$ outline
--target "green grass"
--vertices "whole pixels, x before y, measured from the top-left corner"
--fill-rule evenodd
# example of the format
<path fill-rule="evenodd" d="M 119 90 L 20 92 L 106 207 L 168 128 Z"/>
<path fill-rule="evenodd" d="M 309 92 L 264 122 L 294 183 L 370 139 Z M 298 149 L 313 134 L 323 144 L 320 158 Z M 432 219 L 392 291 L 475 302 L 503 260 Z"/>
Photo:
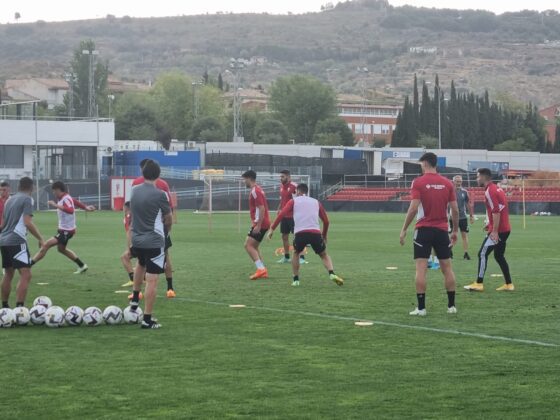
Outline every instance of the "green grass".
<path fill-rule="evenodd" d="M 310 264 L 302 268 L 300 288 L 291 288 L 291 268 L 274 264 L 279 238 L 262 246 L 271 279 L 254 282 L 247 280 L 254 268 L 243 250 L 245 223 L 238 234 L 236 215 L 215 215 L 212 234 L 207 233 L 207 216 L 182 212 L 173 232 L 176 300 L 157 299 L 156 312 L 164 328 L 157 331 L 144 331 L 135 326 L 49 329 L 45 327 L 26 327 L 0 331 L 0 367 L 2 374 L 0 413 L 2 419 L 151 418 L 359 418 L 558 418 L 558 388 L 560 347 L 550 347 L 379 324 L 361 329 L 338 316 L 560 344 L 559 316 L 560 268 L 558 253 L 559 222 L 558 218 L 528 218 L 527 231 L 521 228 L 521 218 L 514 218 L 507 254 L 517 291 L 508 295 L 494 292 L 502 279 L 489 276 L 500 271 L 493 260 L 489 266 L 486 292 L 478 295 L 457 289 L 458 316 L 447 316 L 441 273 L 430 272 L 426 318 L 418 319 L 407 316 L 415 304 L 411 238 L 403 249 L 397 242 L 403 215 L 333 213 L 329 247 L 337 272 L 347 280 L 342 289 L 328 281 L 317 257 L 309 255 Z M 84 276 L 72 276 L 74 266 L 53 250 L 35 269 L 27 303 L 40 294 L 49 295 L 58 306 L 127 306 L 126 296 L 114 293 L 126 279 L 118 258 L 125 244 L 121 215 L 112 213 L 79 214 L 79 232 L 70 245 L 91 268 Z M 459 288 L 474 279 L 477 262 L 460 260 L 454 263 Z M 44 234 L 54 233 L 55 213 L 40 213 L 35 218 Z M 471 235 L 471 254 L 475 254 L 483 235 L 477 223 Z M 227 304 L 246 304 L 246 309 L 230 309 Z M 387 271 L 385 266 L 398 266 L 398 271 Z M 164 281 L 160 282 L 160 296 L 165 292 Z"/>

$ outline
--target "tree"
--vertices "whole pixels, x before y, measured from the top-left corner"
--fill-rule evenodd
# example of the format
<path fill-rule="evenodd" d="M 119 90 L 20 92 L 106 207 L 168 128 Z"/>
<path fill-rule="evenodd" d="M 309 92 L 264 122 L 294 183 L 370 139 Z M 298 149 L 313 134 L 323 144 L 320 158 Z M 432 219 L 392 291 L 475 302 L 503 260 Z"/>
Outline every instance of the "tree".
<path fill-rule="evenodd" d="M 317 144 L 347 146 L 354 146 L 354 137 L 352 132 L 345 121 L 336 116 L 318 122 L 316 126 L 313 142 Z M 332 144 L 331 141 L 337 141 L 337 144 Z"/>
<path fill-rule="evenodd" d="M 555 135 L 555 140 L 554 144 L 552 148 L 552 152 L 555 153 L 560 153 L 560 124 L 559 122 L 556 126 Z"/>
<path fill-rule="evenodd" d="M 115 103 L 115 109 L 114 113 L 115 121 L 115 137 L 120 140 L 156 140 L 158 125 L 155 108 L 156 108 L 153 98 L 149 93 L 140 93 L 135 92 L 131 93 L 126 93 L 119 97 Z"/>
<path fill-rule="evenodd" d="M 70 92 L 73 91 L 73 115 L 80 117 L 88 117 L 89 93 L 90 61 L 91 56 L 84 54 L 83 51 L 96 51 L 96 46 L 93 40 L 85 40 L 80 42 L 79 46 L 74 50 L 72 62 L 70 62 L 71 72 L 73 77 L 70 81 L 72 87 L 64 97 L 64 103 L 67 111 L 70 111 Z M 107 85 L 109 70 L 108 63 L 97 60 L 93 74 L 93 78 L 96 102 L 99 108 L 99 115 L 108 115 Z"/>
<path fill-rule="evenodd" d="M 206 116 L 208 117 L 199 118 L 194 124 L 192 128 L 191 139 L 197 141 L 203 141 L 207 142 L 218 141 L 224 141 L 226 137 L 224 127 L 222 123 L 218 118 L 210 116 Z"/>
<path fill-rule="evenodd" d="M 218 88 L 220 91 L 224 91 L 224 85 L 223 78 L 221 73 L 219 73 L 218 78 Z"/>
<path fill-rule="evenodd" d="M 291 136 L 298 142 L 306 143 L 312 139 L 318 122 L 335 115 L 336 107 L 336 97 L 332 88 L 309 76 L 295 75 L 296 76 L 280 77 L 272 86 L 270 92 L 270 106 L 276 118 L 283 122 L 288 129 Z"/>
<path fill-rule="evenodd" d="M 288 143 L 289 137 L 288 129 L 281 121 L 268 117 L 266 117 L 261 119 L 256 125 L 254 131 L 254 142 L 262 144 L 284 144 Z"/>
<path fill-rule="evenodd" d="M 19 12 L 15 12 L 14 17 L 17 23 L 18 22 L 19 22 L 20 17 L 21 19 L 21 14 Z"/>
<path fill-rule="evenodd" d="M 170 72 L 160 76 L 156 82 L 153 89 L 153 95 L 156 106 L 157 118 L 159 125 L 166 128 L 170 133 L 172 138 L 183 139 L 190 138 L 194 118 L 193 111 L 193 98 L 191 80 L 186 76 L 178 72 Z"/>

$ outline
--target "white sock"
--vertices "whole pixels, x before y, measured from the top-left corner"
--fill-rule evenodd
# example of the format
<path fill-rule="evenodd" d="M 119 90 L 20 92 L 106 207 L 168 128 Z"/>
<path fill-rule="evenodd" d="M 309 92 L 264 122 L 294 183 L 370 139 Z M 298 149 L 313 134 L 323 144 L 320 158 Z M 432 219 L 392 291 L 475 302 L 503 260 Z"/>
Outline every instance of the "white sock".
<path fill-rule="evenodd" d="M 433 262 L 433 258 L 430 254 L 430 256 L 428 260 L 429 263 L 432 263 Z"/>
<path fill-rule="evenodd" d="M 257 269 L 264 269 L 265 267 L 264 263 L 260 260 L 260 259 L 255 262 L 255 264 Z"/>
<path fill-rule="evenodd" d="M 433 261 L 435 264 L 439 264 L 439 262 L 438 258 L 434 256 Z"/>

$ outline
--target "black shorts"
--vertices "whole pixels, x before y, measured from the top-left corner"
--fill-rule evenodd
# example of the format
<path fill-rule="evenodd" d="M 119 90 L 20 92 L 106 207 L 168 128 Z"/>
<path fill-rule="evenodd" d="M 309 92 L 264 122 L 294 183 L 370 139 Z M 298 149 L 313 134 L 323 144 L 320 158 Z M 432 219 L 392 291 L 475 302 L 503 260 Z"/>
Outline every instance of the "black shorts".
<path fill-rule="evenodd" d="M 169 232 L 167 233 L 165 237 L 165 246 L 164 250 L 166 251 L 170 248 L 172 247 L 172 243 Z"/>
<path fill-rule="evenodd" d="M 58 230 L 58 233 L 53 237 L 56 238 L 59 245 L 67 246 L 67 245 L 70 240 L 74 235 L 74 234 L 75 233 L 62 230 Z"/>
<path fill-rule="evenodd" d="M 459 219 L 459 230 L 462 232 L 468 233 L 469 232 L 469 228 L 468 219 Z M 452 219 L 449 220 L 450 232 L 453 230 L 453 224 Z"/>
<path fill-rule="evenodd" d="M 432 249 L 433 248 L 438 259 L 442 260 L 449 259 L 451 256 L 450 239 L 447 231 L 436 228 L 428 227 L 422 227 L 415 230 L 413 242 L 414 244 L 414 259 L 424 258 L 427 259 L 430 257 Z"/>
<path fill-rule="evenodd" d="M 287 234 L 294 233 L 294 219 L 292 218 L 283 218 L 281 222 L 280 229 L 281 234 Z"/>
<path fill-rule="evenodd" d="M 137 258 L 137 255 L 134 248 L 130 247 L 129 249 L 130 257 L 131 259 L 136 258 Z"/>
<path fill-rule="evenodd" d="M 31 260 L 27 244 L 20 244 L 22 245 L 8 246 L 1 246 L 0 250 L 2 258 L 2 268 L 7 269 L 11 268 L 16 269 L 27 268 L 31 267 Z"/>
<path fill-rule="evenodd" d="M 293 243 L 294 251 L 299 254 L 309 245 L 311 246 L 316 254 L 322 254 L 326 249 L 326 244 L 321 233 L 305 232 L 300 233 L 296 233 L 294 239 Z"/>
<path fill-rule="evenodd" d="M 265 229 L 261 228 L 260 232 L 257 234 L 253 233 L 254 227 L 252 227 L 249 232 L 248 235 L 248 237 L 250 237 L 254 239 L 258 242 L 261 243 L 264 238 L 268 229 Z"/>
<path fill-rule="evenodd" d="M 135 254 L 138 260 L 139 265 L 146 268 L 146 272 L 149 274 L 160 274 L 164 273 L 165 269 L 166 260 L 165 253 L 163 248 L 141 248 L 131 247 L 131 253 Z"/>

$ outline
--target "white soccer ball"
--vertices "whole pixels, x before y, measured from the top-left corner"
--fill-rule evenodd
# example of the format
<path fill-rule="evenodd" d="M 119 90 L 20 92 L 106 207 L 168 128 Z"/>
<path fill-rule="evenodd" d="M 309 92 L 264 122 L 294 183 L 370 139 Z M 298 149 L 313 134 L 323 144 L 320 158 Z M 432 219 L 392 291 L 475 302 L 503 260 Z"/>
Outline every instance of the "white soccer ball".
<path fill-rule="evenodd" d="M 65 317 L 65 312 L 61 307 L 57 306 L 52 306 L 48 308 L 45 314 L 45 325 L 52 328 L 62 327 L 64 325 Z"/>
<path fill-rule="evenodd" d="M 122 323 L 123 317 L 123 313 L 122 311 L 119 307 L 111 305 L 113 306 L 108 306 L 103 312 L 103 318 L 106 323 L 110 325 L 116 325 Z"/>
<path fill-rule="evenodd" d="M 96 326 L 101 324 L 102 322 L 102 313 L 100 309 L 96 307 L 89 307 L 85 309 L 83 317 L 83 323 L 88 326 Z"/>
<path fill-rule="evenodd" d="M 83 321 L 84 312 L 80 307 L 76 306 L 71 306 L 66 310 L 65 315 L 65 320 L 68 325 L 73 326 L 79 326 Z"/>
<path fill-rule="evenodd" d="M 128 306 L 128 307 L 124 309 L 123 314 L 124 322 L 128 324 L 138 324 L 141 320 L 143 316 L 143 312 L 141 308 L 139 307 L 134 310 L 133 310 L 131 306 Z"/>
<path fill-rule="evenodd" d="M 28 309 L 24 307 L 17 307 L 13 309 L 14 318 L 15 320 L 15 324 L 19 326 L 23 326 L 27 325 L 30 321 L 30 313 Z"/>
<path fill-rule="evenodd" d="M 45 314 L 47 310 L 46 306 L 40 305 L 34 305 L 30 310 L 30 319 L 32 324 L 36 325 L 40 325 L 44 324 L 45 320 Z"/>
<path fill-rule="evenodd" d="M 15 318 L 12 309 L 8 308 L 3 308 L 1 309 L 0 310 L 0 328 L 8 328 L 12 327 L 15 323 Z"/>
<path fill-rule="evenodd" d="M 50 298 L 46 296 L 40 296 L 34 299 L 33 306 L 41 305 L 47 307 L 45 308 L 49 308 L 52 306 L 52 302 Z"/>

